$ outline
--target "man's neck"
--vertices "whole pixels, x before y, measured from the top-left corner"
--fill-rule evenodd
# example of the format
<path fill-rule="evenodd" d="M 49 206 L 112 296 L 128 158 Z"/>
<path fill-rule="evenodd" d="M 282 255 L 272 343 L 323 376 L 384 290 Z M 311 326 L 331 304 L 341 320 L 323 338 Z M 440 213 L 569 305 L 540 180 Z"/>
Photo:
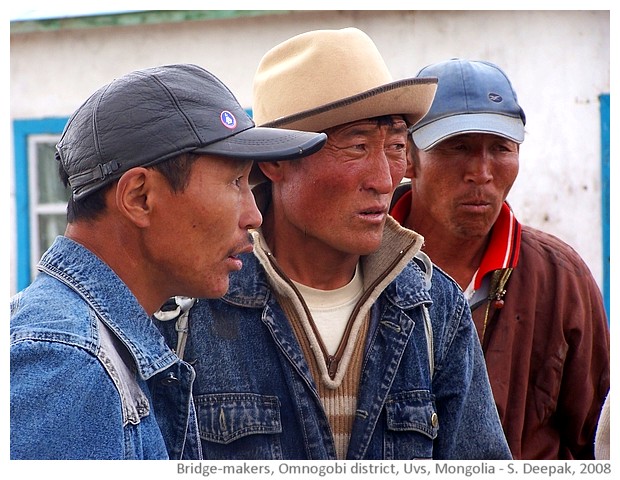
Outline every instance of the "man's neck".
<path fill-rule="evenodd" d="M 289 238 L 284 238 L 273 227 L 272 217 L 266 214 L 261 231 L 272 254 L 276 259 L 279 266 L 290 279 L 309 287 L 322 290 L 331 290 L 343 287 L 349 283 L 354 275 L 360 256 L 338 251 L 316 240 L 308 239 L 301 241 Z"/>
<path fill-rule="evenodd" d="M 404 226 L 421 234 L 424 238 L 424 244 L 422 249 L 430 258 L 432 262 L 438 266 L 454 279 L 464 291 L 469 285 L 481 262 L 488 244 L 488 237 L 472 238 L 459 238 L 448 235 L 443 231 L 434 229 L 430 230 L 423 227 L 417 227 L 408 217 Z"/>
<path fill-rule="evenodd" d="M 131 230 L 120 228 L 121 222 L 108 221 L 107 215 L 97 220 L 97 226 L 85 221 L 67 225 L 65 236 L 87 248 L 111 268 L 130 290 L 147 313 L 150 315 L 160 308 L 169 296 L 167 292 L 160 291 L 155 287 L 166 283 L 149 280 L 157 277 L 156 273 L 149 269 L 138 252 L 143 251 L 142 246 L 131 233 Z"/>

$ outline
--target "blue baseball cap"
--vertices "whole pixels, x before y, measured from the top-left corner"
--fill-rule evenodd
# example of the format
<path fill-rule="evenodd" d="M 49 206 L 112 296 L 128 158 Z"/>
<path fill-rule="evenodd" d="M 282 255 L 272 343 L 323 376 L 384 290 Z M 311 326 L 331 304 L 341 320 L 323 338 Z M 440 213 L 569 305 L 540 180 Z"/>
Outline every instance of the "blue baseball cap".
<path fill-rule="evenodd" d="M 497 65 L 483 61 L 472 61 L 461 59 L 452 59 L 447 61 L 433 64 L 425 67 L 417 73 L 417 77 L 438 77 L 438 83 L 436 95 L 429 111 L 420 121 L 411 128 L 412 139 L 420 150 L 429 150 L 443 140 L 464 133 L 486 133 L 498 135 L 520 144 L 524 139 L 526 117 L 517 100 L 517 96 L 508 77 Z"/>

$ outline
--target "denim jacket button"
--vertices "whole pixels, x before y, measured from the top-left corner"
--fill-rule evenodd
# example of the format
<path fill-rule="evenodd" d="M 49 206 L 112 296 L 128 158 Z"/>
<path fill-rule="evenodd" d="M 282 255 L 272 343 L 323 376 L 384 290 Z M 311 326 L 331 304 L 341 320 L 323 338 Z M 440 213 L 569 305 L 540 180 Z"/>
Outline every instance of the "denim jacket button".
<path fill-rule="evenodd" d="M 165 377 L 161 381 L 162 385 L 169 386 L 173 384 L 178 382 L 178 378 L 175 376 L 173 372 L 168 372 Z"/>
<path fill-rule="evenodd" d="M 431 424 L 433 428 L 437 428 L 438 424 L 438 416 L 436 412 L 433 412 L 431 416 Z"/>

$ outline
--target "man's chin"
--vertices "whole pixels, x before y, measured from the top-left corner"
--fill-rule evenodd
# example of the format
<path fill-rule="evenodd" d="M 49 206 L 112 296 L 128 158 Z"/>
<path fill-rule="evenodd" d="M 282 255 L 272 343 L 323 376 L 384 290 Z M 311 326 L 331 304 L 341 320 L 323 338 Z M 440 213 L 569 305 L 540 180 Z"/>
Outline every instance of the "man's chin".
<path fill-rule="evenodd" d="M 200 296 L 200 298 L 215 299 L 223 297 L 228 291 L 229 287 L 229 279 L 227 274 L 226 277 L 219 280 L 217 284 L 211 284 L 208 288 L 204 290 Z"/>
<path fill-rule="evenodd" d="M 366 256 L 374 253 L 379 250 L 381 245 L 381 241 L 377 241 L 379 242 L 374 242 L 370 243 L 366 242 L 362 245 L 357 245 L 351 252 L 361 256 Z"/>

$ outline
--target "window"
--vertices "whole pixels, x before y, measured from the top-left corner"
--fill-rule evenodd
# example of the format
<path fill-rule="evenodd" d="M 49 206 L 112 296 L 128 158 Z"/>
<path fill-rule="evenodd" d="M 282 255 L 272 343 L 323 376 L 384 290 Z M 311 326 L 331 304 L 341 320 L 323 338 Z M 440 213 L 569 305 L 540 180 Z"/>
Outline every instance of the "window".
<path fill-rule="evenodd" d="M 66 207 L 70 194 L 70 190 L 62 185 L 59 179 L 55 157 L 55 146 L 59 139 L 60 135 L 31 135 L 28 139 L 29 189 L 30 219 L 30 250 L 31 278 L 36 274 L 35 267 L 41 256 L 52 243 L 56 237 L 64 233 L 66 225 Z"/>

